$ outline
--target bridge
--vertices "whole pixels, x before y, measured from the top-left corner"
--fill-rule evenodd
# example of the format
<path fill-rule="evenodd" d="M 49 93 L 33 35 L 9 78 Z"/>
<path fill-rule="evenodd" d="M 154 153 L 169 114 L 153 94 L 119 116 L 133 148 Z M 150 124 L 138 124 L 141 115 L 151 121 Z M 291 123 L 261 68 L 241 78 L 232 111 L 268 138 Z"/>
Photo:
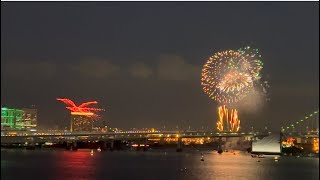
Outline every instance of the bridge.
<path fill-rule="evenodd" d="M 229 139 L 237 139 L 246 142 L 250 141 L 254 138 L 258 136 L 268 136 L 262 134 L 242 133 L 210 132 L 200 132 L 192 131 L 194 132 L 168 131 L 157 131 L 153 132 L 107 132 L 103 133 L 99 132 L 58 132 L 54 133 L 36 132 L 15 133 L 9 132 L 1 134 L 1 146 L 11 146 L 15 144 L 19 144 L 19 146 L 30 146 L 34 147 L 38 144 L 39 145 L 48 143 L 63 144 L 67 147 L 73 149 L 77 147 L 79 143 L 88 142 L 94 142 L 98 143 L 100 147 L 103 147 L 103 149 L 107 149 L 107 145 L 111 149 L 113 149 L 115 141 L 125 141 L 133 143 L 140 147 L 141 146 L 146 147 L 156 142 L 160 145 L 166 143 L 172 144 L 176 144 L 177 148 L 177 151 L 181 151 L 183 143 L 194 140 L 199 141 L 199 139 L 203 140 L 212 140 L 209 142 L 216 142 L 219 144 L 217 148 L 222 149 L 223 140 L 225 142 Z"/>
<path fill-rule="evenodd" d="M 299 147 L 305 149 L 310 149 L 308 150 L 317 153 L 319 153 L 319 110 L 315 110 L 317 111 L 312 112 L 297 120 L 292 122 L 288 125 L 286 127 L 282 127 L 281 129 L 282 135 L 283 133 L 282 142 L 283 146 L 288 147 Z"/>
<path fill-rule="evenodd" d="M 291 122 L 290 123 L 286 125 L 288 126 L 281 127 L 281 131 L 284 135 L 285 136 L 304 137 L 308 138 L 309 137 L 319 137 L 319 110 L 317 110 L 312 112 L 311 112 L 302 117 L 301 118 Z"/>
<path fill-rule="evenodd" d="M 190 132 L 168 131 L 157 131 L 155 132 L 140 132 L 136 133 L 128 132 L 103 132 L 105 133 L 97 132 L 54 132 L 56 133 L 41 132 L 33 133 L 29 132 L 21 133 L 10 132 L 1 135 L 1 143 L 18 143 L 27 142 L 31 140 L 34 142 L 41 142 L 46 141 L 55 142 L 69 140 L 131 140 L 151 138 L 199 138 L 230 137 L 244 137 L 251 138 L 257 135 L 256 134 L 248 133 L 237 133 L 215 132 Z"/>

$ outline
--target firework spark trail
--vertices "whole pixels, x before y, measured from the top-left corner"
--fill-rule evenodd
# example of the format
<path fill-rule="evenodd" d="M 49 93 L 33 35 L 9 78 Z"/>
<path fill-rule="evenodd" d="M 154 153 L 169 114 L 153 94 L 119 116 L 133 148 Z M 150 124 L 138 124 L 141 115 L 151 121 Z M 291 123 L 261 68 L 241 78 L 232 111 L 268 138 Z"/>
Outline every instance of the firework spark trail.
<path fill-rule="evenodd" d="M 217 128 L 220 132 L 225 131 L 234 132 L 238 132 L 240 129 L 240 120 L 238 117 L 238 113 L 236 109 L 231 109 L 230 113 L 230 117 L 228 112 L 228 110 L 225 105 L 224 106 L 220 106 L 218 107 L 218 111 L 219 119 L 217 123 Z M 223 128 L 226 127 L 225 129 Z"/>
<path fill-rule="evenodd" d="M 224 111 L 222 106 L 221 105 L 218 109 L 219 120 L 218 120 L 217 124 L 217 128 L 219 131 L 223 131 L 224 127 L 223 125 L 223 121 Z"/>
<path fill-rule="evenodd" d="M 229 131 L 232 132 L 238 132 L 240 128 L 240 119 L 238 119 L 238 111 L 236 109 L 232 109 L 231 112 L 231 116 L 230 121 L 229 123 L 231 127 Z"/>

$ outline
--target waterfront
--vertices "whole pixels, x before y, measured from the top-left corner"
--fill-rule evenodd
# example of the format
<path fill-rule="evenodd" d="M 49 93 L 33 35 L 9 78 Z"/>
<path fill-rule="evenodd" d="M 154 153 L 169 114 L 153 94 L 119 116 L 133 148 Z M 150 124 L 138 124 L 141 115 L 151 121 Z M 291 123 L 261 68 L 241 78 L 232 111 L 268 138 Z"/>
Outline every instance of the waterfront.
<path fill-rule="evenodd" d="M 235 155 L 229 152 L 220 155 L 215 152 L 204 152 L 204 161 L 200 161 L 201 155 L 199 151 L 185 152 L 179 153 L 171 151 L 165 152 L 154 152 L 150 151 L 146 152 L 126 152 L 122 151 L 106 152 L 94 152 L 92 156 L 89 150 L 80 150 L 75 152 L 60 150 L 35 150 L 35 151 L 16 149 L 1 149 L 1 179 L 59 179 L 109 179 L 113 180 L 140 179 L 178 179 L 185 180 L 227 179 L 262 180 L 279 179 L 319 179 L 319 158 L 310 158 L 280 157 L 280 161 L 276 162 L 271 158 L 266 157 L 257 162 L 258 158 L 251 158 L 250 154 L 243 153 L 239 152 Z"/>

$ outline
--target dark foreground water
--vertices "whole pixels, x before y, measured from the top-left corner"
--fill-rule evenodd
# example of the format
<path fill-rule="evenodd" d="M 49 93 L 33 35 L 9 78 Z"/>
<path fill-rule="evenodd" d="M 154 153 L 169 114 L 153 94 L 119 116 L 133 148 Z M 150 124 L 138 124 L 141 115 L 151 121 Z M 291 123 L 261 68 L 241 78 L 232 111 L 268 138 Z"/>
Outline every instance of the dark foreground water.
<path fill-rule="evenodd" d="M 204 153 L 204 161 L 200 161 L 201 156 L 199 152 L 188 153 L 164 152 L 95 152 L 92 156 L 89 150 L 83 150 L 75 152 L 65 151 L 39 150 L 16 150 L 18 149 L 7 150 L 1 149 L 1 180 L 41 179 L 48 180 L 46 179 L 62 180 L 66 179 L 107 180 L 151 179 L 168 180 L 211 180 L 215 179 L 256 180 L 272 180 L 277 179 L 281 180 L 288 179 L 306 180 L 319 179 L 319 158 L 306 158 L 280 157 L 280 161 L 276 162 L 271 158 L 264 158 L 257 162 L 258 159 L 254 158 L 247 154 L 239 154 L 225 153 L 220 155 L 215 152 Z"/>

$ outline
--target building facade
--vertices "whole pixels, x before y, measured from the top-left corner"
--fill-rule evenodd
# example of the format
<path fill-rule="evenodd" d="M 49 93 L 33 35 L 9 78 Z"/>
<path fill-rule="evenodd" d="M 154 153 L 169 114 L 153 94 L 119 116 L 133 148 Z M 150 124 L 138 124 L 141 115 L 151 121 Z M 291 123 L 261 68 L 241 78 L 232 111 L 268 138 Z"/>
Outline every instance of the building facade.
<path fill-rule="evenodd" d="M 35 109 L 29 109 L 25 108 L 21 109 L 14 108 L 2 107 L 1 110 L 1 130 L 20 130 L 35 129 L 37 126 L 37 110 Z"/>
<path fill-rule="evenodd" d="M 87 113 L 83 113 L 71 112 L 71 126 L 70 131 L 73 132 L 91 132 L 93 128 L 93 120 L 91 116 L 86 114 Z"/>
<path fill-rule="evenodd" d="M 1 129 L 22 129 L 22 121 L 23 111 L 20 109 L 12 108 L 2 107 L 1 110 Z"/>
<path fill-rule="evenodd" d="M 37 109 L 23 108 L 22 109 L 23 113 L 22 122 L 23 128 L 28 129 L 33 129 L 37 127 Z"/>

